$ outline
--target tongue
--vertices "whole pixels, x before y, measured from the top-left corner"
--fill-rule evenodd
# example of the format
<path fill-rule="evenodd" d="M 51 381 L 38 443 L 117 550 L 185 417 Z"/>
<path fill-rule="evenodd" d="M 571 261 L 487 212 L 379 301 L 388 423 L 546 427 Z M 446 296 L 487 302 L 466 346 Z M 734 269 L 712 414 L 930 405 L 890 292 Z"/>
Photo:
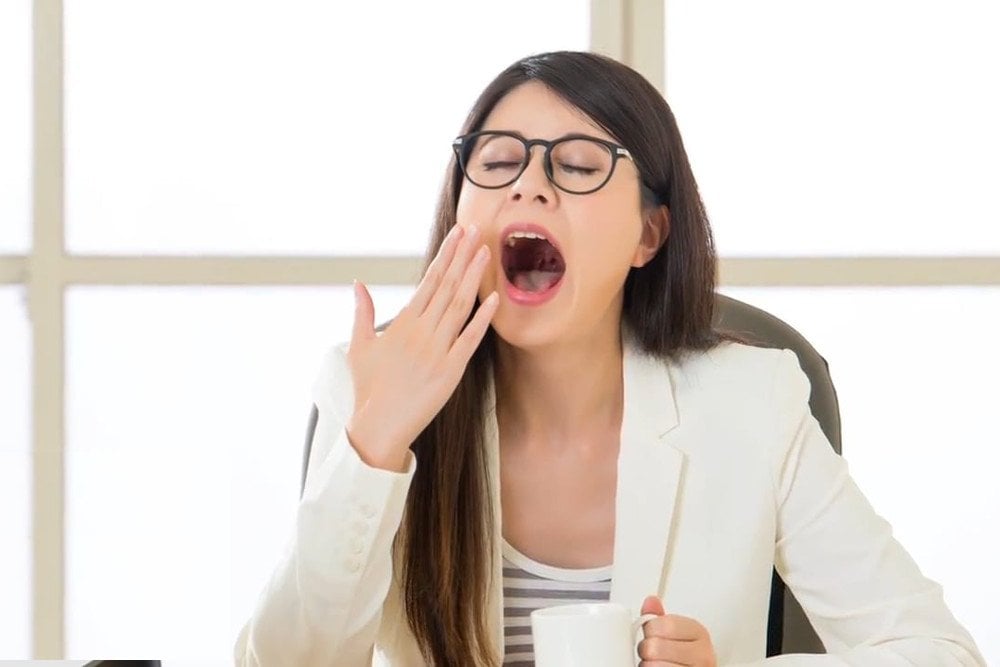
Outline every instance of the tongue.
<path fill-rule="evenodd" d="M 530 271 L 519 271 L 514 276 L 513 284 L 519 289 L 530 292 L 543 292 L 552 286 L 559 278 L 563 272 L 532 270 Z"/>

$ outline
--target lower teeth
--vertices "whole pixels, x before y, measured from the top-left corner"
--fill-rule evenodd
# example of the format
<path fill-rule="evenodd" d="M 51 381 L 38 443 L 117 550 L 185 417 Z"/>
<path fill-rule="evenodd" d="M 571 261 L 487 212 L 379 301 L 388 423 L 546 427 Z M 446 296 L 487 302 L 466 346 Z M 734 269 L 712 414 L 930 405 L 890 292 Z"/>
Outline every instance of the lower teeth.
<path fill-rule="evenodd" d="M 532 270 L 515 273 L 513 284 L 519 289 L 531 292 L 540 292 L 552 286 L 558 279 L 560 272 Z"/>

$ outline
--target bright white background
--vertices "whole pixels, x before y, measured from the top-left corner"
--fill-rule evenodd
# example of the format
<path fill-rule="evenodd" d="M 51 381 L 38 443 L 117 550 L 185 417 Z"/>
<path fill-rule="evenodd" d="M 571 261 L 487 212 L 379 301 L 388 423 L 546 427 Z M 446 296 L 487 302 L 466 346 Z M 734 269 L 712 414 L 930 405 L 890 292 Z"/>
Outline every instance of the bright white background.
<path fill-rule="evenodd" d="M 508 62 L 533 50 L 587 47 L 589 1 L 495 5 L 447 2 L 395 8 L 390 20 L 381 4 L 182 2 L 170 3 L 66 2 L 67 245 L 72 253 L 414 255 L 422 252 L 449 144 L 477 91 Z M 312 381 L 326 347 L 347 337 L 351 322 L 351 288 L 75 288 L 67 294 L 66 651 L 72 658 L 114 654 L 186 659 L 211 657 L 222 664 L 291 531 Z M 989 85 L 998 59 L 996 3 L 677 2 L 667 5 L 667 89 L 725 255 L 1000 255 L 996 85 Z M 993 423 L 1000 358 L 990 347 L 999 323 L 1000 288 L 740 288 L 725 291 L 772 311 L 800 329 L 829 360 L 842 402 L 845 454 L 859 483 L 976 637 L 989 662 L 1000 662 L 994 601 L 1000 598 L 994 528 L 1000 509 L 995 483 L 998 438 Z M 1 514 L 0 577 L 0 656 L 27 656 L 31 628 L 28 578 L 29 538 L 29 332 L 19 289 L 0 287 L 0 507 L 24 508 Z M 27 248 L 30 115 L 29 1 L 0 4 L 0 255 Z M 380 320 L 393 316 L 412 289 L 373 288 Z M 407 178 L 391 183 L 379 177 L 387 161 Z"/>
<path fill-rule="evenodd" d="M 502 5 L 451 0 L 430 2 L 260 2 L 184 0 L 167 3 L 100 0 L 82 3 L 66 2 L 66 77 L 67 237 L 70 250 L 81 253 L 418 254 L 424 252 L 438 192 L 454 139 L 475 96 L 497 72 L 526 53 L 563 48 L 586 48 L 589 40 L 589 2 L 584 0 L 508 1 Z"/>
<path fill-rule="evenodd" d="M 1000 3 L 969 0 L 906 2 L 899 0 L 771 0 L 704 2 L 681 0 L 666 3 L 666 95 L 674 110 L 724 255 L 1000 255 L 1000 200 L 995 195 L 1000 173 L 1000 91 L 996 83 L 1000 58 Z"/>
<path fill-rule="evenodd" d="M 31 119 L 31 0 L 3 0 L 0 4 L 0 254 L 24 253 L 29 245 L 29 230 Z"/>
<path fill-rule="evenodd" d="M 0 658 L 9 656 L 26 657 L 30 650 L 31 589 L 29 576 L 31 559 L 31 484 L 29 416 L 30 412 L 30 337 L 23 288 L 16 286 L 0 286 L 0 546 Z M 31 108 L 31 9 L 29 0 L 3 0 L 0 4 L 0 255 L 24 253 L 29 246 Z"/>
<path fill-rule="evenodd" d="M 324 353 L 333 342 L 349 339 L 353 308 L 351 288 L 80 288 L 71 289 L 67 304 L 68 345 L 67 350 L 67 656 L 137 655 L 189 658 L 226 655 L 290 534 L 299 487 L 301 457 L 311 402 L 311 386 Z M 391 317 L 403 304 L 411 288 L 372 288 L 379 319 Z"/>
<path fill-rule="evenodd" d="M 0 657 L 28 655 L 30 646 L 31 597 L 29 576 L 31 559 L 31 476 L 29 438 L 31 342 L 26 311 L 23 300 L 24 289 L 18 286 L 0 286 L 0 546 Z"/>

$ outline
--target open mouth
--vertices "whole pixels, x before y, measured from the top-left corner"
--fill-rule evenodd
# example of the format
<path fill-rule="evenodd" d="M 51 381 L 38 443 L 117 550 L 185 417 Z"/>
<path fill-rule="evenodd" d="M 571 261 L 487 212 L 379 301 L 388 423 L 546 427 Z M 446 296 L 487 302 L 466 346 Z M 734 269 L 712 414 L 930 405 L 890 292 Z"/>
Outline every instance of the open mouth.
<path fill-rule="evenodd" d="M 514 287 L 525 292 L 540 294 L 549 290 L 559 282 L 565 271 L 565 264 L 562 256 L 556 247 L 540 234 L 529 232 L 514 232 L 506 238 L 503 248 L 501 261 L 507 279 Z"/>

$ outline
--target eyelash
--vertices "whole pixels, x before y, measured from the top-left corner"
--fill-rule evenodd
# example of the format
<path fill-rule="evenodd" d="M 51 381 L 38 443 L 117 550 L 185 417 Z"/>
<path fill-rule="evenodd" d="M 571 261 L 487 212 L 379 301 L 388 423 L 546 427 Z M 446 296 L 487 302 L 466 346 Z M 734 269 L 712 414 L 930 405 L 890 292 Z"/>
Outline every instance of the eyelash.
<path fill-rule="evenodd" d="M 489 171 L 499 168 L 503 168 L 505 167 L 512 168 L 516 168 L 520 166 L 520 162 L 504 161 L 498 161 L 496 162 L 488 162 L 483 165 L 486 170 Z"/>

